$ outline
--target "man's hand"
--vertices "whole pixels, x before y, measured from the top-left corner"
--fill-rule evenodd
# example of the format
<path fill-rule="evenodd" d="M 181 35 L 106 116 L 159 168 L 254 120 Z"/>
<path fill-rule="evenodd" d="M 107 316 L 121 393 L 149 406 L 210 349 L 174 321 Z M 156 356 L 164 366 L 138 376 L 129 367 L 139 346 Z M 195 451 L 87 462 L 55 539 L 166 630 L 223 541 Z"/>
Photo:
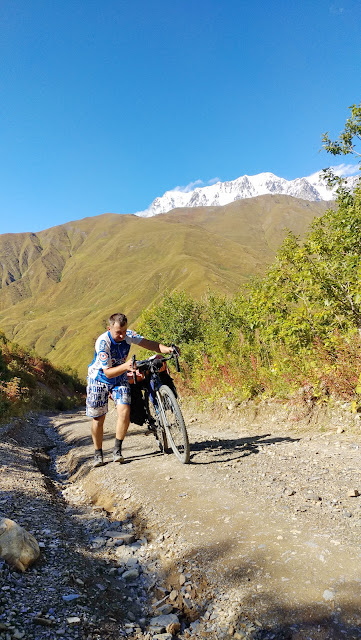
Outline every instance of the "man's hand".
<path fill-rule="evenodd" d="M 163 354 L 166 355 L 171 355 L 173 352 L 173 348 L 168 346 L 165 346 L 164 351 L 163 349 Z"/>
<path fill-rule="evenodd" d="M 170 355 L 174 353 L 180 355 L 180 350 L 176 345 L 172 346 L 170 346 L 160 345 L 160 346 L 162 349 L 161 353 L 165 355 Z"/>
<path fill-rule="evenodd" d="M 170 347 L 170 353 L 175 353 L 179 356 L 181 353 L 180 349 L 177 345 L 173 345 L 173 347 Z"/>
<path fill-rule="evenodd" d="M 124 373 L 136 371 L 133 368 L 132 358 L 123 363 L 114 367 L 107 368 L 103 370 L 105 375 L 108 379 L 111 379 L 118 376 L 123 374 Z"/>
<path fill-rule="evenodd" d="M 125 371 L 127 371 L 131 372 L 136 371 L 136 366 L 134 369 L 133 364 L 133 359 L 131 358 L 125 362 L 123 366 L 126 367 Z"/>

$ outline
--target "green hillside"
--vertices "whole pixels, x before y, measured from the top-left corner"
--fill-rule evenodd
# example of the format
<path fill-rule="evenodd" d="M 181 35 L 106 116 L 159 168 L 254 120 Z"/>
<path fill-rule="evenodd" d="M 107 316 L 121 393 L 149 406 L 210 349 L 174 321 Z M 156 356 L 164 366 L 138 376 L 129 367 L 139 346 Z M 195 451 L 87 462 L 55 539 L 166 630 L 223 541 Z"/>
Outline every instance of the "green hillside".
<path fill-rule="evenodd" d="M 85 390 L 74 372 L 55 369 L 49 362 L 30 352 L 7 338 L 4 334 L 0 331 L 0 424 L 5 421 L 16 416 L 21 416 L 31 411 L 54 409 L 63 410 L 82 404 Z"/>
<path fill-rule="evenodd" d="M 135 323 L 142 310 L 161 298 L 165 289 L 171 291 L 183 289 L 198 298 L 209 289 L 223 293 L 233 293 L 253 275 L 264 273 L 285 236 L 285 227 L 302 236 L 312 219 L 321 215 L 327 207 L 326 203 L 311 203 L 284 196 L 262 196 L 246 200 L 240 200 L 223 207 L 207 207 L 175 210 L 170 213 L 146 219 L 130 215 L 106 214 L 65 224 L 37 233 L 6 234 L 0 236 L 0 327 L 9 337 L 32 349 L 58 366 L 68 365 L 77 369 L 83 378 L 92 355 L 94 340 L 103 328 L 107 315 L 118 310 L 126 312 L 131 322 Z"/>

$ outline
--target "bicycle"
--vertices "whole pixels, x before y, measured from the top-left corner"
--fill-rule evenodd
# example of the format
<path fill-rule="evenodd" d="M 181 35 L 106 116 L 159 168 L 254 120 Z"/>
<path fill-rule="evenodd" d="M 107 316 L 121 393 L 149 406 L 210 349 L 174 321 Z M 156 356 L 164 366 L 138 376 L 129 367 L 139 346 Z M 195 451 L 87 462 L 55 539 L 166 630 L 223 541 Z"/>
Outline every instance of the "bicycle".
<path fill-rule="evenodd" d="M 176 397 L 177 392 L 167 366 L 166 362 L 172 359 L 175 361 L 176 371 L 180 371 L 177 349 L 173 346 L 173 353 L 168 356 L 155 355 L 145 360 L 136 361 L 133 355 L 133 369 L 137 370 L 132 372 L 131 386 L 138 391 L 138 400 L 142 402 L 145 421 L 149 430 L 155 435 L 161 453 L 169 453 L 172 451 L 182 464 L 188 464 L 190 457 L 190 449 L 188 436 L 183 416 Z"/>

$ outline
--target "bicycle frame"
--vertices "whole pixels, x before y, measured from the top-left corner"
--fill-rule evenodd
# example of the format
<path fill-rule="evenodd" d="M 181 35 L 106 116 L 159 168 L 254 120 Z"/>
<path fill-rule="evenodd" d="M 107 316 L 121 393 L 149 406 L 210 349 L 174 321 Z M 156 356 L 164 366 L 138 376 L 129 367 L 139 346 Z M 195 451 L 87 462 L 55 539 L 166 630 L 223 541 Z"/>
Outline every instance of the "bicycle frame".
<path fill-rule="evenodd" d="M 160 423 L 164 425 L 167 422 L 165 412 L 164 413 L 162 402 L 160 402 L 158 396 L 158 392 L 161 386 L 162 386 L 162 382 L 157 371 L 153 369 L 150 372 L 148 384 L 147 384 L 150 401 L 151 401 L 154 407 L 157 414 L 160 418 Z"/>
<path fill-rule="evenodd" d="M 174 358 L 177 371 L 179 371 L 178 354 L 176 350 L 171 356 L 152 357 L 146 360 L 136 362 L 134 357 L 133 364 L 138 371 L 144 373 L 144 379 L 139 383 L 144 391 L 142 395 L 149 429 L 153 432 L 163 453 L 170 453 L 169 444 L 179 461 L 184 464 L 189 462 L 190 450 L 188 437 L 182 413 L 177 400 L 177 393 L 171 379 L 164 382 L 161 378 L 161 369 L 166 370 L 169 376 L 168 368 L 163 364 L 168 360 Z M 138 384 L 136 378 L 136 370 L 132 373 L 134 383 Z M 154 408 L 156 416 L 152 415 L 151 404 Z"/>

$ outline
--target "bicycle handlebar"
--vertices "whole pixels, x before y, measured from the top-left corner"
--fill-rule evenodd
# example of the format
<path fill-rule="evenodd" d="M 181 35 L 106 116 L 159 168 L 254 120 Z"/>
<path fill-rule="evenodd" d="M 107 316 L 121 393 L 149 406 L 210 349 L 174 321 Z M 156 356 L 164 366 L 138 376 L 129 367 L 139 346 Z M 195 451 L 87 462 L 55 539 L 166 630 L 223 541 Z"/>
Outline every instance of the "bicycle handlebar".
<path fill-rule="evenodd" d="M 175 365 L 177 373 L 178 372 L 180 372 L 179 359 L 179 353 L 175 345 L 174 346 L 173 342 L 171 346 L 173 350 L 173 354 L 172 355 L 175 361 Z"/>
<path fill-rule="evenodd" d="M 167 356 L 163 356 L 156 358 L 152 357 L 148 359 L 137 361 L 135 360 L 135 356 L 133 356 L 133 367 L 136 367 L 140 371 L 143 369 L 160 368 L 164 362 L 172 359 L 176 360 L 175 361 L 176 372 L 180 372 L 179 359 L 178 361 L 179 354 L 175 346 L 172 343 L 173 353 Z M 135 372 L 133 375 L 135 376 Z"/>

